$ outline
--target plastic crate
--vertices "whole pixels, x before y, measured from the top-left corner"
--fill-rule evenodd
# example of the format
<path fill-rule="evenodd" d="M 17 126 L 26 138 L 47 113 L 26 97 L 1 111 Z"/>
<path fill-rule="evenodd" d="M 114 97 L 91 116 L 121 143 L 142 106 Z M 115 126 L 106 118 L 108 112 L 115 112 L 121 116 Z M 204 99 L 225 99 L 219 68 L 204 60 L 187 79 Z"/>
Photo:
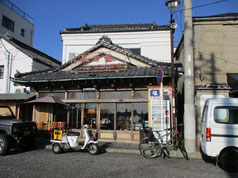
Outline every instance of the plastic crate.
<path fill-rule="evenodd" d="M 56 128 L 54 129 L 52 129 L 52 139 L 55 140 L 62 140 L 63 135 L 68 132 L 70 131 L 68 129 Z"/>

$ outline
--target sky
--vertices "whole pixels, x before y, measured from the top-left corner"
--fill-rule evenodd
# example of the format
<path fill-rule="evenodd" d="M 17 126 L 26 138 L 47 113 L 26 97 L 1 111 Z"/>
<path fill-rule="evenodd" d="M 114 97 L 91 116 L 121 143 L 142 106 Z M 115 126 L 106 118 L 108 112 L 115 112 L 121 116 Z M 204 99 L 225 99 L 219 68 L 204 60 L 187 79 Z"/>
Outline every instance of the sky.
<path fill-rule="evenodd" d="M 80 27 L 87 23 L 88 25 L 117 24 L 151 23 L 155 21 L 159 25 L 169 25 L 170 13 L 168 9 L 165 5 L 166 0 L 9 0 L 34 19 L 34 38 L 33 47 L 61 61 L 62 53 L 62 41 L 59 32 L 64 30 L 64 28 L 75 28 Z M 192 0 L 193 16 L 205 16 L 236 12 L 238 13 L 238 0 Z M 175 21 L 178 25 L 175 31 L 174 41 L 177 46 L 183 32 L 183 0 L 181 0 L 180 6 L 174 14 Z"/>

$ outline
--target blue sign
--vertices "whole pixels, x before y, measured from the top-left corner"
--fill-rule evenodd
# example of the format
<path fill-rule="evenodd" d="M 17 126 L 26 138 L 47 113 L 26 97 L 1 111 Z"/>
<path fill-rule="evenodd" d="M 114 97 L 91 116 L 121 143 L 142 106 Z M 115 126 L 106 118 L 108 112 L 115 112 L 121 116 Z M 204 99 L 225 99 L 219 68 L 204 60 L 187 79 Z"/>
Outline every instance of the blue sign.
<path fill-rule="evenodd" d="M 160 90 L 150 90 L 150 96 L 153 97 L 159 97 L 160 95 Z"/>

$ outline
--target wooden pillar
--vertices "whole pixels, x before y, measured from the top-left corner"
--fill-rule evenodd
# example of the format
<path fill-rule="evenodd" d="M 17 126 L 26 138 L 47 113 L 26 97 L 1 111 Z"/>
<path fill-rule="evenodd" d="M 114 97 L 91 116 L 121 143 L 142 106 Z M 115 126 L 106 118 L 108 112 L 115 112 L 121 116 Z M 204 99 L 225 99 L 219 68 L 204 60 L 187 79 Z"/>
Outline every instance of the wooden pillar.
<path fill-rule="evenodd" d="M 69 128 L 69 121 L 70 113 L 70 109 L 68 109 L 67 112 L 67 121 L 66 125 L 67 123 L 67 128 Z"/>
<path fill-rule="evenodd" d="M 114 103 L 114 130 L 113 137 L 115 141 L 117 138 L 117 127 L 116 129 L 117 123 L 117 103 Z"/>
<path fill-rule="evenodd" d="M 32 117 L 32 121 L 35 122 L 36 122 L 36 108 L 35 104 L 33 104 L 33 108 Z"/>
<path fill-rule="evenodd" d="M 82 109 L 81 114 L 81 134 L 80 132 L 82 138 L 83 136 L 83 132 L 84 118 L 84 110 L 85 104 L 82 103 L 81 106 Z"/>
<path fill-rule="evenodd" d="M 96 110 L 97 108 L 96 117 L 96 137 L 99 138 L 100 128 L 100 104 L 97 104 Z"/>
<path fill-rule="evenodd" d="M 132 102 L 131 107 L 131 140 L 135 139 L 134 138 L 134 106 Z"/>
<path fill-rule="evenodd" d="M 48 123 L 47 129 L 50 130 L 51 128 L 52 122 L 55 121 L 54 114 L 53 116 L 54 105 L 52 104 L 47 104 L 51 106 L 47 107 L 49 108 L 48 115 L 48 119 L 47 123 Z"/>

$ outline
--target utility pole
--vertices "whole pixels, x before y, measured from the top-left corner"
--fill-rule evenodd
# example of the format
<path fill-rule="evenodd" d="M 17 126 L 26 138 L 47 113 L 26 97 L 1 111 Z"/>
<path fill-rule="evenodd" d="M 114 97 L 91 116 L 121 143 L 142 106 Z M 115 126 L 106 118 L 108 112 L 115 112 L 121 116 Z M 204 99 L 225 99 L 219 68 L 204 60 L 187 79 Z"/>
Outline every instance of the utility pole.
<path fill-rule="evenodd" d="M 195 115 L 194 94 L 194 72 L 193 51 L 193 32 L 192 11 L 192 0 L 184 0 L 184 68 L 185 72 L 184 77 L 184 133 L 185 145 L 187 152 L 191 153 L 196 151 L 196 138 Z"/>

